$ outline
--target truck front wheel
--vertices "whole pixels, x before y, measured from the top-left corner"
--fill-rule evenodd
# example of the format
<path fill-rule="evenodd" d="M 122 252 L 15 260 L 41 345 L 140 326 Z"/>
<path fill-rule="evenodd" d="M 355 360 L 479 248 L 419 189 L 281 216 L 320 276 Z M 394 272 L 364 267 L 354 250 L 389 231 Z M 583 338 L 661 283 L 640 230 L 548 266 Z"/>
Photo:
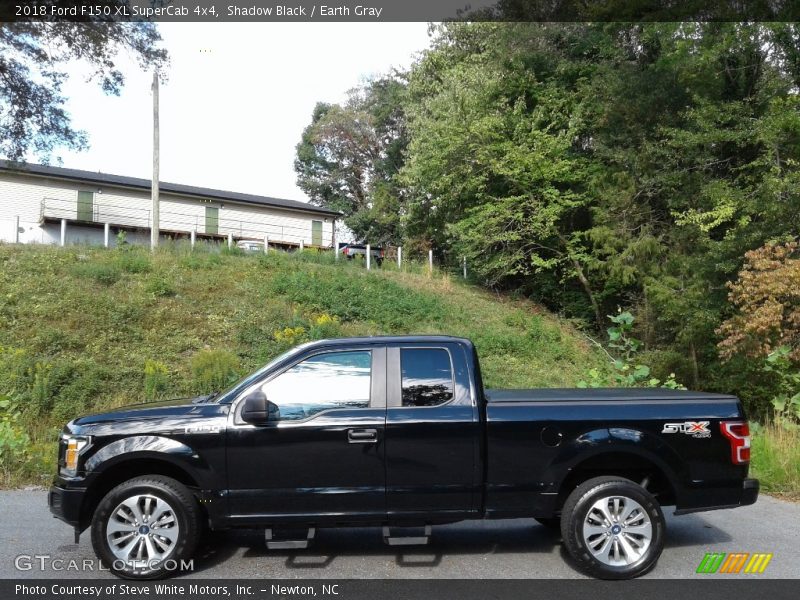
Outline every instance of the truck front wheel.
<path fill-rule="evenodd" d="M 196 500 L 186 486 L 169 477 L 154 475 L 137 477 L 115 487 L 101 500 L 94 514 L 91 527 L 92 542 L 95 552 L 107 568 L 120 577 L 131 579 L 157 579 L 168 575 L 182 568 L 187 560 L 192 556 L 201 533 L 200 509 Z"/>
<path fill-rule="evenodd" d="M 603 579 L 630 579 L 644 574 L 654 567 L 663 549 L 665 525 L 664 516 L 656 499 L 646 490 L 632 481 L 619 477 L 597 477 L 582 483 L 568 497 L 562 510 L 561 527 L 562 537 L 567 550 L 580 569 L 592 576 Z"/>

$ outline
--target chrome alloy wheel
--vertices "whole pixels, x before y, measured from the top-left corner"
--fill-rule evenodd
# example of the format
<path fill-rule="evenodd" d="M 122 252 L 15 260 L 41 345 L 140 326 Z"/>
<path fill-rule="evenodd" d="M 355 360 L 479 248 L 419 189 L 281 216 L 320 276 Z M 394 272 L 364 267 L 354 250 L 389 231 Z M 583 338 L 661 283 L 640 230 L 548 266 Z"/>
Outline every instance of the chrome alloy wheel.
<path fill-rule="evenodd" d="M 650 517 L 642 505 L 628 497 L 620 496 L 609 496 L 597 500 L 589 510 L 583 524 L 583 535 L 586 546 L 596 559 L 609 566 L 628 566 L 638 561 L 646 553 L 652 541 L 653 529 Z"/>
<path fill-rule="evenodd" d="M 138 494 L 125 499 L 112 511 L 106 526 L 106 537 L 109 547 L 115 558 L 136 569 L 150 569 L 166 559 L 175 549 L 180 531 L 175 511 L 167 502 L 151 494 Z"/>

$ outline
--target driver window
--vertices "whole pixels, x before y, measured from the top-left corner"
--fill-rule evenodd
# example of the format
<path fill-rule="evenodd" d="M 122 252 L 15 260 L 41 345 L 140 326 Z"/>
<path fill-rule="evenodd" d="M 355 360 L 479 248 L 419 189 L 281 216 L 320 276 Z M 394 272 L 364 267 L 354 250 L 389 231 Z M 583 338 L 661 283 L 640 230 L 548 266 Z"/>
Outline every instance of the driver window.
<path fill-rule="evenodd" d="M 371 351 L 344 351 L 319 354 L 304 360 L 262 386 L 268 400 L 277 406 L 279 413 L 276 418 L 282 420 L 299 420 L 308 418 L 324 410 L 339 408 L 368 408 L 370 399 L 371 363 Z"/>

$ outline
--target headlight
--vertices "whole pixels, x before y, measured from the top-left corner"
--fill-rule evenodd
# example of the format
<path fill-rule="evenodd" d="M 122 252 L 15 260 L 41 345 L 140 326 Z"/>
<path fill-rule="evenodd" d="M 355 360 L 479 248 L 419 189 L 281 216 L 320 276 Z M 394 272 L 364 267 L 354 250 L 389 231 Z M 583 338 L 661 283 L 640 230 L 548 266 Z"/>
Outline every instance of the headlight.
<path fill-rule="evenodd" d="M 69 476 L 77 476 L 79 455 L 90 444 L 91 438 L 87 436 L 77 436 L 69 434 L 64 434 L 61 438 L 61 443 L 65 445 L 63 464 L 60 469 L 61 474 Z"/>

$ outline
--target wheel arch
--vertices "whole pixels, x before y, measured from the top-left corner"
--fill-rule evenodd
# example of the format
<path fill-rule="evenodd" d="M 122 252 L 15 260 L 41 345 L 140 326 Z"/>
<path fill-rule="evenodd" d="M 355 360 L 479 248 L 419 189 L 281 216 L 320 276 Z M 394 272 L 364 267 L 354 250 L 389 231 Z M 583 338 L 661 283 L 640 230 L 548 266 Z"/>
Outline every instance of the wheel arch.
<path fill-rule="evenodd" d="M 570 492 L 586 480 L 600 476 L 619 476 L 644 485 L 658 500 L 660 505 L 676 505 L 680 489 L 680 471 L 682 464 L 680 458 L 663 440 L 649 433 L 629 428 L 604 428 L 590 431 L 575 439 L 573 443 L 565 447 L 553 465 L 562 476 L 553 478 L 558 496 L 557 505 L 560 509 Z"/>
<path fill-rule="evenodd" d="M 150 475 L 159 475 L 172 478 L 189 488 L 195 495 L 200 489 L 199 482 L 185 467 L 163 455 L 155 455 L 146 452 L 142 452 L 113 461 L 95 476 L 91 484 L 87 488 L 85 497 L 81 507 L 80 527 L 81 531 L 87 528 L 91 522 L 93 514 L 103 497 L 116 486 L 135 477 Z"/>

